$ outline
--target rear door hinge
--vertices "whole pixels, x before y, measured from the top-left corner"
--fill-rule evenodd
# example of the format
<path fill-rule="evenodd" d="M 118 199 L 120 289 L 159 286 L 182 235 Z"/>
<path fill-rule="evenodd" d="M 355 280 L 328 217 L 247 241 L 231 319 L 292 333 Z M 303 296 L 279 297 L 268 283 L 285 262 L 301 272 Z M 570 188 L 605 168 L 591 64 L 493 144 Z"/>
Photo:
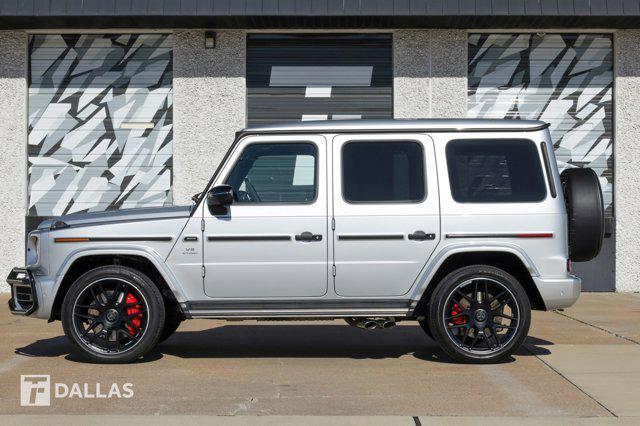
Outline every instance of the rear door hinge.
<path fill-rule="evenodd" d="M 201 231 L 204 231 L 205 229 L 205 222 L 204 218 L 202 219 L 201 220 Z"/>
<path fill-rule="evenodd" d="M 331 226 L 332 230 L 335 230 L 335 218 L 332 218 L 331 221 Z"/>
<path fill-rule="evenodd" d="M 202 278 L 204 278 L 206 275 L 206 268 L 203 264 L 201 271 Z"/>
<path fill-rule="evenodd" d="M 336 265 L 332 265 L 332 274 L 334 278 L 336 275 L 337 270 Z"/>

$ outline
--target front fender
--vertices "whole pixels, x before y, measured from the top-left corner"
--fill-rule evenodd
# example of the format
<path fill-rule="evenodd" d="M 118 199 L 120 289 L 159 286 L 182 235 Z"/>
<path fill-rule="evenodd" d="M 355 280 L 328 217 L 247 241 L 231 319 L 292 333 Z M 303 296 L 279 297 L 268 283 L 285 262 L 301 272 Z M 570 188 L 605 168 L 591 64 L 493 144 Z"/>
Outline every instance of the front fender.
<path fill-rule="evenodd" d="M 414 307 L 422 297 L 428 286 L 440 267 L 450 256 L 461 253 L 482 252 L 501 252 L 513 254 L 519 258 L 533 277 L 539 276 L 538 270 L 531 259 L 521 248 L 516 245 L 508 243 L 493 244 L 466 242 L 467 243 L 452 244 L 442 248 L 438 253 L 425 267 L 419 275 L 411 295 Z"/>
<path fill-rule="evenodd" d="M 90 256 L 105 255 L 126 255 L 142 257 L 150 261 L 162 276 L 175 296 L 178 302 L 182 302 L 186 301 L 184 289 L 162 258 L 155 250 L 145 247 L 133 248 L 130 246 L 104 246 L 97 248 L 80 248 L 70 252 L 64 260 L 55 275 L 53 284 L 47 293 L 47 297 L 43 297 L 36 316 L 43 318 L 50 318 L 52 307 L 60 289 L 63 280 L 71 265 L 78 259 Z"/>

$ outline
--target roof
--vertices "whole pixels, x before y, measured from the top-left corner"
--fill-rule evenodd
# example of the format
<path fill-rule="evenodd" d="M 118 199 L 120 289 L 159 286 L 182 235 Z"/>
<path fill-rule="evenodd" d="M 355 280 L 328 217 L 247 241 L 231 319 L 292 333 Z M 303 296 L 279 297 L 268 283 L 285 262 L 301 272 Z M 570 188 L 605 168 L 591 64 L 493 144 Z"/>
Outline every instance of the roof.
<path fill-rule="evenodd" d="M 551 28 L 555 27 L 596 28 L 640 28 L 640 0 L 0 0 L 0 28 L 209 28 L 505 28 Z"/>
<path fill-rule="evenodd" d="M 282 133 L 354 133 L 397 132 L 482 132 L 537 131 L 547 128 L 548 124 L 542 121 L 529 120 L 497 119 L 421 119 L 401 120 L 335 120 L 298 122 L 275 124 L 248 128 L 238 132 L 237 138 L 251 134 Z"/>

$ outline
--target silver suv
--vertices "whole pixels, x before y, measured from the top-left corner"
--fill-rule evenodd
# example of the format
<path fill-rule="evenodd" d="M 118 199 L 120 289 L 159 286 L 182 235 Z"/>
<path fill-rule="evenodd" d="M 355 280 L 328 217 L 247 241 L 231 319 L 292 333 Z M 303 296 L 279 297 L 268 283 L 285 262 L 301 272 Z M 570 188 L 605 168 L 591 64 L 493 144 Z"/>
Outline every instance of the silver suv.
<path fill-rule="evenodd" d="M 461 362 L 495 362 L 514 354 L 528 333 L 532 309 L 551 310 L 572 305 L 580 294 L 581 281 L 571 274 L 571 261 L 588 261 L 599 252 L 603 236 L 603 208 L 598 178 L 592 170 L 575 168 L 558 173 L 547 123 L 532 121 L 500 120 L 449 120 L 306 122 L 242 130 L 202 194 L 194 196 L 193 206 L 137 209 L 71 215 L 45 221 L 28 236 L 27 267 L 14 269 L 7 280 L 12 289 L 11 312 L 62 322 L 64 331 L 77 350 L 94 362 L 130 362 L 146 354 L 159 342 L 173 334 L 183 320 L 194 318 L 236 319 L 345 319 L 348 324 L 366 329 L 389 328 L 401 321 L 417 321 L 427 335 L 437 340 L 448 357 Z"/>

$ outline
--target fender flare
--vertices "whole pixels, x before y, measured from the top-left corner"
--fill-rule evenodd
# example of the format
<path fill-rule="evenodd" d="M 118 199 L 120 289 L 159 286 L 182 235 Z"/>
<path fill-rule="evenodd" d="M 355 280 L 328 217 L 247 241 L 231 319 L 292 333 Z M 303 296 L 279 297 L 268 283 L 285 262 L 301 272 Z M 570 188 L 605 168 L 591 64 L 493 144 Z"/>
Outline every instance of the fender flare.
<path fill-rule="evenodd" d="M 56 274 L 55 284 L 51 292 L 52 296 L 51 301 L 55 300 L 58 295 L 63 279 L 71 266 L 77 260 L 85 257 L 103 255 L 127 255 L 143 257 L 151 262 L 161 275 L 173 293 L 177 301 L 181 303 L 186 301 L 186 294 L 182 286 L 172 272 L 167 266 L 164 260 L 156 251 L 146 248 L 133 248 L 129 246 L 107 246 L 109 247 L 91 248 L 81 248 L 74 251 L 70 252 L 62 263 Z"/>
<path fill-rule="evenodd" d="M 411 293 L 412 309 L 414 309 L 431 283 L 431 281 L 445 261 L 453 255 L 463 253 L 486 252 L 500 252 L 512 254 L 518 257 L 533 277 L 539 276 L 538 270 L 529 256 L 517 245 L 508 243 L 494 244 L 459 243 L 446 246 L 423 268 L 418 277 Z"/>

